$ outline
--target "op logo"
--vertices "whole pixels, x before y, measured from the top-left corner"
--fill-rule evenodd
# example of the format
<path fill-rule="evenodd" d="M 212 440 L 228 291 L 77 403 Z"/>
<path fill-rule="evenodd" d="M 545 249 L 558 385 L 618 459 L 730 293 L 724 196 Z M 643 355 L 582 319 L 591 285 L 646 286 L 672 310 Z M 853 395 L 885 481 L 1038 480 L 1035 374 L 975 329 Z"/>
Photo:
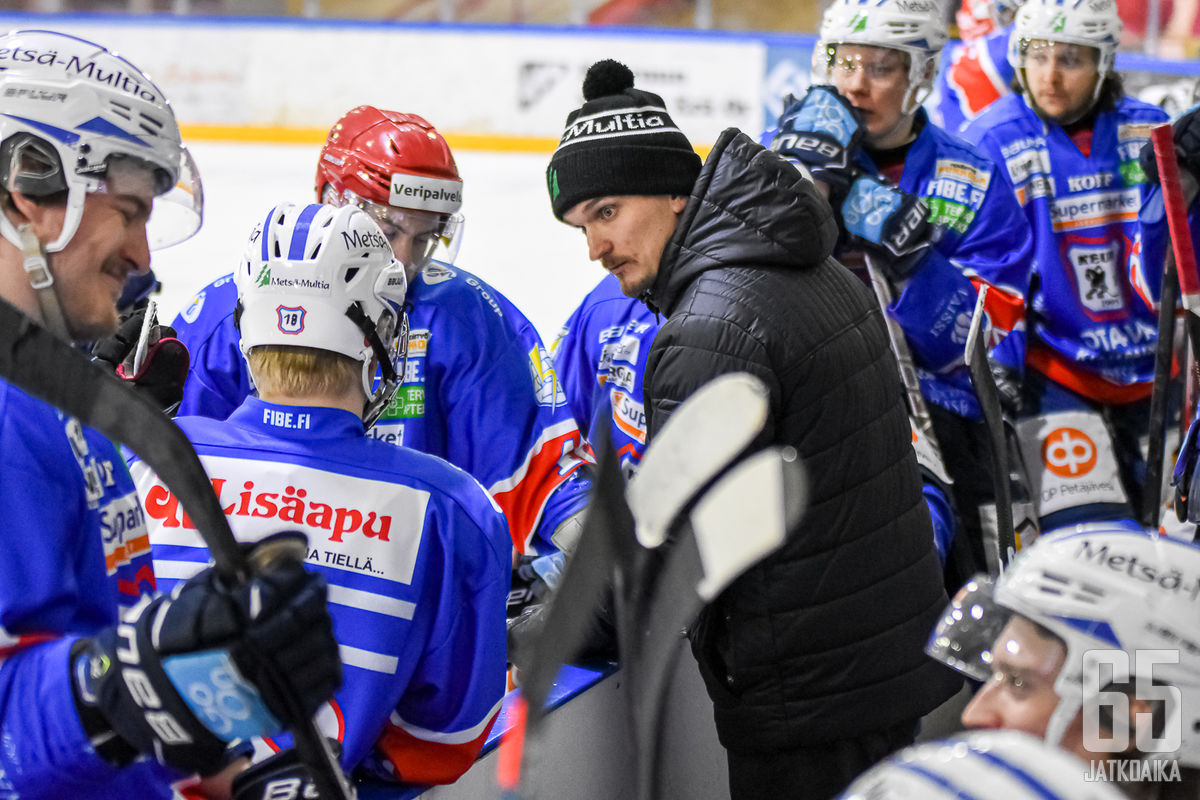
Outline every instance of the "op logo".
<path fill-rule="evenodd" d="M 1045 438 L 1042 448 L 1043 461 L 1049 471 L 1062 478 L 1075 478 L 1090 472 L 1097 463 L 1097 451 L 1094 442 L 1082 431 L 1069 427 L 1062 427 L 1053 431 Z"/>

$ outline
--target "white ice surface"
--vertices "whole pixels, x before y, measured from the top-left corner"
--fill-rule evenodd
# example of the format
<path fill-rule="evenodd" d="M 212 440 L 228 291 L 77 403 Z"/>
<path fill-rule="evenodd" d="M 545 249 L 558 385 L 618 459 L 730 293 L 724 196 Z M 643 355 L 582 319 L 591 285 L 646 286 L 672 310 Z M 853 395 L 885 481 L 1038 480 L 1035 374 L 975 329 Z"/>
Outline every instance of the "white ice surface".
<path fill-rule="evenodd" d="M 588 261 L 583 235 L 554 219 L 543 180 L 548 154 L 498 153 L 459 150 L 455 155 L 464 184 L 464 239 L 456 263 L 490 283 L 526 314 L 549 347 L 570 312 L 605 273 L 598 264 Z M 205 193 L 205 220 L 200 230 L 191 240 L 152 254 L 152 265 L 163 286 L 160 302 L 160 319 L 171 320 L 199 289 L 218 276 L 233 271 L 252 226 L 280 201 L 311 202 L 318 145 L 200 143 L 189 145 L 200 171 Z"/>

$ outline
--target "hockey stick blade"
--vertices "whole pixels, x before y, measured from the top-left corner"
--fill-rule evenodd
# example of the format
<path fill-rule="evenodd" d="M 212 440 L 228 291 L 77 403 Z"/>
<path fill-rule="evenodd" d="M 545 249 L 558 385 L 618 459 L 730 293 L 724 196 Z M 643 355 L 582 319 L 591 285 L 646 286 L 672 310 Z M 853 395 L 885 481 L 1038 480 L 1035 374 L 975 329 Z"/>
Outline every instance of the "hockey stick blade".
<path fill-rule="evenodd" d="M 690 625 L 701 610 L 740 575 L 779 548 L 801 520 L 806 507 L 807 487 L 804 471 L 792 447 L 774 447 L 754 454 L 722 476 L 697 502 L 669 548 L 652 599 L 634 615 L 639 627 L 628 656 L 623 658 L 634 725 L 639 800 L 651 800 L 658 795 L 658 763 L 663 710 L 678 649 L 680 631 Z"/>
<path fill-rule="evenodd" d="M 629 483 L 625 495 L 636 522 L 636 537 L 646 548 L 654 549 L 666 540 L 671 525 L 697 493 L 748 448 L 764 428 L 769 410 L 767 390 L 761 380 L 747 373 L 732 373 L 719 376 L 700 387 L 676 409 L 658 434 L 646 449 L 637 471 Z"/>
<path fill-rule="evenodd" d="M 1002 569 L 1017 550 L 1007 447 L 1002 408 L 998 389 L 989 367 L 982 331 L 988 287 L 984 285 L 980 287 L 967 338 L 964 356 L 990 439 L 998 541 L 998 567 Z"/>
<path fill-rule="evenodd" d="M 0 378 L 42 400 L 133 451 L 155 471 L 181 503 L 211 553 L 217 573 L 230 580 L 244 579 L 249 573 L 249 565 L 237 542 L 197 455 L 182 431 L 154 404 L 120 380 L 90 362 L 85 355 L 57 337 L 8 302 L 0 298 Z M 327 742 L 311 718 L 295 718 L 293 734 L 298 750 L 312 770 L 321 796 L 338 800 L 354 798 L 353 792 Z"/>

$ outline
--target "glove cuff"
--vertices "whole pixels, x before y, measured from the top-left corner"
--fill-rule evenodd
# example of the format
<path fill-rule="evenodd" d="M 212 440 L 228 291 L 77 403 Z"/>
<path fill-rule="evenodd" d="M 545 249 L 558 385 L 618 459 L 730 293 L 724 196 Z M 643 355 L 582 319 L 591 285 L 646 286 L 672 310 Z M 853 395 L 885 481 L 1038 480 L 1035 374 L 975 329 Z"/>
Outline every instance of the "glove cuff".
<path fill-rule="evenodd" d="M 97 755 L 110 764 L 119 768 L 132 763 L 139 755 L 138 751 L 119 735 L 96 705 L 95 680 L 89 670 L 90 656 L 88 650 L 91 640 L 81 639 L 74 644 L 70 652 L 69 667 L 72 673 L 70 681 L 75 708 L 83 730 Z"/>

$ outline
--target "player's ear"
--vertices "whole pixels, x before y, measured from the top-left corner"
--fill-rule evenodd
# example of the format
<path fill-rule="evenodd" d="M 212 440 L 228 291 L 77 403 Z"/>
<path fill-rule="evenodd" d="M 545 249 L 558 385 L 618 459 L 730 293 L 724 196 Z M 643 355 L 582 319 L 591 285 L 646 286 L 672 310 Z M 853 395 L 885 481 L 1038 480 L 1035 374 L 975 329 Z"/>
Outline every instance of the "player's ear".
<path fill-rule="evenodd" d="M 4 209 L 16 227 L 28 223 L 32 225 L 34 233 L 41 242 L 49 242 L 57 239 L 62 230 L 66 211 L 66 204 L 39 202 L 33 198 L 18 191 L 9 191 Z"/>

